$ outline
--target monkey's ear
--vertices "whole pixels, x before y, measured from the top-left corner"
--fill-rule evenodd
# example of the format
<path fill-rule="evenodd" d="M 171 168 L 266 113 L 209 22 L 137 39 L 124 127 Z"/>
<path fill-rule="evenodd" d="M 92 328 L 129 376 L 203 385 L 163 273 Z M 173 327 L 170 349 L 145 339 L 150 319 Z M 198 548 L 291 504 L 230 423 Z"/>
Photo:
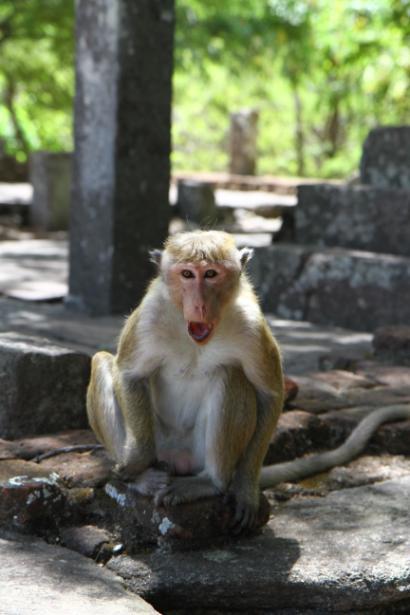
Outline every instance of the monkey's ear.
<path fill-rule="evenodd" d="M 239 255 L 242 268 L 242 270 L 253 256 L 254 252 L 254 250 L 250 248 L 244 248 L 240 250 L 239 251 Z"/>
<path fill-rule="evenodd" d="M 161 250 L 155 249 L 150 251 L 149 252 L 150 262 L 154 263 L 158 268 L 159 268 L 161 264 L 162 252 Z"/>

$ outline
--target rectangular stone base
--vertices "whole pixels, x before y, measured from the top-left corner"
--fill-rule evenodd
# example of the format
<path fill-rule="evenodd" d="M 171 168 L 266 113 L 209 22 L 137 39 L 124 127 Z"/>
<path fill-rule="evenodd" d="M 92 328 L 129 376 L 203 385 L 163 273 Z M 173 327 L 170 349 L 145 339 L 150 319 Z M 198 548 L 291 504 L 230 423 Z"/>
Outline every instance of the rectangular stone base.
<path fill-rule="evenodd" d="M 59 346 L 44 338 L 24 335 L 14 332 L 0 333 L 0 438 L 14 438 L 73 428 L 85 427 L 87 423 L 85 406 L 86 390 L 88 384 L 90 369 L 90 356 Z"/>

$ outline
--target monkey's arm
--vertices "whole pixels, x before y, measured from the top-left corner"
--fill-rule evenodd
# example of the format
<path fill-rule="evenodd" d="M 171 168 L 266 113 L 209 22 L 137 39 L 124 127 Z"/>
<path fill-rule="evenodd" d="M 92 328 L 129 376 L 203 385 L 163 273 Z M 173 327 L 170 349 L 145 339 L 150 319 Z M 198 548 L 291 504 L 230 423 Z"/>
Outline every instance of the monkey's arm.
<path fill-rule="evenodd" d="M 410 419 L 410 407 L 395 406 L 379 409 L 366 416 L 353 431 L 345 442 L 336 449 L 320 454 L 313 455 L 292 461 L 262 468 L 260 480 L 260 488 L 267 489 L 285 481 L 301 480 L 310 476 L 330 469 L 338 465 L 343 465 L 358 456 L 364 448 L 371 437 L 380 425 L 386 422 L 399 420 Z"/>

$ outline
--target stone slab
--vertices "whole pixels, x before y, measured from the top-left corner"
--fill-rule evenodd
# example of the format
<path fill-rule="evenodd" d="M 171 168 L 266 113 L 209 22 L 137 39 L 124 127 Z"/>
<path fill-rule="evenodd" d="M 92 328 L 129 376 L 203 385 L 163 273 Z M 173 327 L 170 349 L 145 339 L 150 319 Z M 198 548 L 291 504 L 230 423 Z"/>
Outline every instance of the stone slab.
<path fill-rule="evenodd" d="M 67 293 L 68 264 L 67 260 L 68 254 L 67 241 L 50 239 L 45 240 L 37 239 L 9 241 L 0 242 L 0 257 L 1 261 L 0 274 L 0 293 L 18 299 L 30 301 L 50 301 L 63 298 Z"/>
<path fill-rule="evenodd" d="M 387 188 L 378 188 L 370 186 L 335 186 L 328 184 L 317 184 L 298 187 L 298 205 L 295 211 L 295 239 L 298 243 L 332 247 L 337 246 L 382 253 L 410 256 L 410 190 Z"/>
<path fill-rule="evenodd" d="M 268 613 L 288 609 L 291 613 L 358 611 L 364 609 L 410 608 L 410 570 L 409 566 L 410 538 L 408 530 L 408 502 L 410 498 L 410 475 L 373 485 L 335 491 L 322 498 L 301 498 L 277 506 L 267 527 L 259 537 L 239 540 L 223 549 L 208 549 L 195 552 L 165 554 L 156 553 L 131 557 L 121 556 L 109 562 L 108 567 L 123 577 L 127 587 L 141 595 L 159 609 L 181 609 L 181 613 L 190 613 L 194 608 L 254 612 L 265 609 Z"/>
<path fill-rule="evenodd" d="M 27 206 L 31 204 L 33 193 L 33 189 L 30 183 L 12 183 L 0 182 L 0 205 L 25 205 Z"/>
<path fill-rule="evenodd" d="M 337 248 L 317 249 L 310 247 L 285 244 L 278 245 L 256 250 L 249 269 L 259 293 L 264 310 L 275 312 L 277 316 L 291 320 L 305 320 L 324 325 L 336 325 L 359 331 L 372 331 L 378 327 L 390 324 L 407 324 L 410 319 L 410 258 Z"/>
<path fill-rule="evenodd" d="M 59 346 L 47 339 L 14 332 L 0 333 L 0 437 L 12 438 L 86 426 L 85 398 L 90 372 L 90 359 L 87 355 Z"/>
<path fill-rule="evenodd" d="M 410 125 L 400 126 L 381 127 L 371 130 L 364 143 L 362 156 L 360 164 L 360 173 L 361 181 L 378 187 L 397 187 L 410 190 Z"/>
<path fill-rule="evenodd" d="M 102 317 L 94 318 L 67 310 L 63 304 L 56 303 L 24 302 L 0 296 L 0 331 L 8 331 L 13 330 L 30 335 L 43 336 L 54 340 L 58 343 L 77 351 L 92 354 L 98 350 L 104 350 L 115 352 L 118 337 L 124 322 L 123 317 Z"/>
<path fill-rule="evenodd" d="M 5 537 L 0 539 L 0 587 L 1 599 L 0 614 L 5 615 L 43 615 L 51 612 L 63 615 L 114 615 L 155 614 L 156 610 L 139 597 L 126 591 L 121 580 L 109 570 L 97 566 L 90 560 L 70 550 L 57 546 L 49 545 L 38 539 L 31 537 L 24 537 L 9 534 Z"/>

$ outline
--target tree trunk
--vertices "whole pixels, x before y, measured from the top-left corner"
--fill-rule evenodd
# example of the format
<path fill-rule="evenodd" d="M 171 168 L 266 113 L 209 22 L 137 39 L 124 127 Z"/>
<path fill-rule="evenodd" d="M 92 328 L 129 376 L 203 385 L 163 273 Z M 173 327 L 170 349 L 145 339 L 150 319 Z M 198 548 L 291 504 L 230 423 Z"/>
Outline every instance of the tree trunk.
<path fill-rule="evenodd" d="M 5 76 L 6 83 L 4 93 L 4 103 L 10 115 L 10 116 L 14 131 L 16 140 L 20 148 L 28 158 L 30 148 L 26 137 L 17 115 L 15 103 L 16 93 L 16 85 L 12 77 L 8 73 Z"/>
<path fill-rule="evenodd" d="M 305 140 L 303 124 L 303 104 L 299 92 L 297 83 L 292 82 L 292 85 L 294 102 L 295 116 L 295 145 L 297 165 L 297 174 L 300 176 L 304 176 L 305 172 Z"/>

